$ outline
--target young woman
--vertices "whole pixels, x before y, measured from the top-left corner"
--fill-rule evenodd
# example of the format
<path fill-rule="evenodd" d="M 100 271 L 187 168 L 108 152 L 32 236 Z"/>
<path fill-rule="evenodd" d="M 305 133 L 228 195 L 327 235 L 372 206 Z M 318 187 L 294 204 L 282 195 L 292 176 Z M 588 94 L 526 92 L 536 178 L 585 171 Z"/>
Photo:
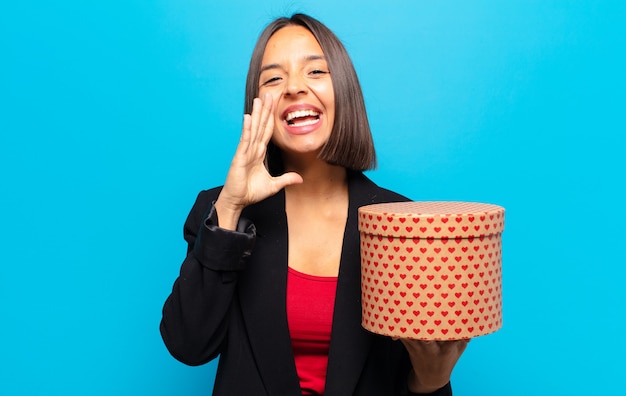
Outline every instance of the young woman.
<path fill-rule="evenodd" d="M 375 166 L 375 153 L 360 86 L 350 59 L 341 42 L 327 27 L 309 16 L 299 14 L 275 20 L 261 33 L 252 56 L 246 86 L 245 113 L 241 138 L 223 187 L 200 192 L 184 227 L 188 249 L 181 271 L 163 308 L 161 335 L 172 356 L 189 365 L 200 365 L 220 356 L 214 391 L 214 395 L 370 395 L 375 396 L 422 394 L 451 395 L 450 375 L 467 342 L 425 342 L 413 340 L 395 340 L 367 332 L 361 327 L 359 234 L 357 227 L 357 208 L 363 205 L 408 199 L 376 185 L 361 173 Z"/>

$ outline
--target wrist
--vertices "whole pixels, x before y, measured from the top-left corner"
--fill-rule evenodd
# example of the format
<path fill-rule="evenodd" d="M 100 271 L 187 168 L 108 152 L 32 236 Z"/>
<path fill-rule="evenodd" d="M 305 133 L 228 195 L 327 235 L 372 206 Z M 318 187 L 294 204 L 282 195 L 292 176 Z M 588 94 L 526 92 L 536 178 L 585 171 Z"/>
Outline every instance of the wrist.
<path fill-rule="evenodd" d="M 411 371 L 408 376 L 407 381 L 407 387 L 409 392 L 417 394 L 429 394 L 433 393 L 446 386 L 449 381 L 442 383 L 436 381 L 425 383 L 427 382 L 421 382 L 415 373 Z"/>
<path fill-rule="evenodd" d="M 218 224 L 217 225 L 218 227 L 230 230 L 236 230 L 239 219 L 243 208 L 236 207 L 227 204 L 222 201 L 218 198 L 214 205 L 217 215 Z"/>

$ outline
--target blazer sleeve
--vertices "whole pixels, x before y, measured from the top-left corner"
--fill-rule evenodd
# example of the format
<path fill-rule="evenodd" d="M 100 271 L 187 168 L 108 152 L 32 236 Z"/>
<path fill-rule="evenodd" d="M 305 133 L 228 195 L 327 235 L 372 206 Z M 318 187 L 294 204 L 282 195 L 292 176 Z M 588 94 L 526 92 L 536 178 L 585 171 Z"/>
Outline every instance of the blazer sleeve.
<path fill-rule="evenodd" d="M 414 393 L 409 391 L 406 385 L 406 380 L 402 391 L 401 396 L 452 396 L 452 390 L 451 383 L 449 382 L 443 387 L 431 393 L 426 394 L 422 394 Z"/>
<path fill-rule="evenodd" d="M 163 307 L 160 330 L 163 341 L 174 358 L 188 365 L 200 365 L 206 363 L 219 355 L 221 345 L 227 331 L 228 317 L 236 289 L 238 272 L 244 269 L 253 247 L 256 236 L 255 225 L 241 217 L 236 231 L 228 231 L 217 227 L 217 214 L 212 204 L 219 191 L 211 190 L 200 193 L 185 223 L 184 236 L 188 245 L 186 257 L 182 264 L 179 276 L 175 281 L 172 290 Z"/>

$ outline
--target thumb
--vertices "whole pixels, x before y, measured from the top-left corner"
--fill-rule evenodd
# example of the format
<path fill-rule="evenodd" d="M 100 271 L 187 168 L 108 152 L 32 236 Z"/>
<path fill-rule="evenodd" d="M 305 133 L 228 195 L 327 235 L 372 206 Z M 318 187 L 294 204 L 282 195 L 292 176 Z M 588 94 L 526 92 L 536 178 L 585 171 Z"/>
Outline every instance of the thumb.
<path fill-rule="evenodd" d="M 295 184 L 300 184 L 303 182 L 303 178 L 299 174 L 295 172 L 289 172 L 273 178 L 273 182 L 277 190 L 278 191 L 282 189 L 287 186 Z"/>

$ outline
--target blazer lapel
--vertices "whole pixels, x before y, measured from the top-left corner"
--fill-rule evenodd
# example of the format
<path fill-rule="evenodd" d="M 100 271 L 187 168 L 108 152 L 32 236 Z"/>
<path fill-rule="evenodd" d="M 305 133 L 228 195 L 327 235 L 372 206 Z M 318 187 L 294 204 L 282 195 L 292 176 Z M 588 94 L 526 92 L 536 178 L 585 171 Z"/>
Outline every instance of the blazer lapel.
<path fill-rule="evenodd" d="M 284 190 L 274 196 L 258 204 L 247 208 L 243 215 L 253 221 L 257 229 L 257 242 L 245 273 L 240 278 L 238 288 L 244 320 L 255 361 L 269 395 L 296 395 L 301 393 L 294 361 L 286 313 L 286 297 L 288 244 L 287 223 L 285 211 Z"/>
<path fill-rule="evenodd" d="M 372 337 L 361 327 L 361 292 L 359 279 L 361 278 L 360 257 L 360 238 L 358 228 L 358 207 L 369 204 L 375 201 L 378 187 L 361 174 L 356 174 L 349 178 L 349 213 L 345 233 L 337 289 L 327 375 L 325 396 L 343 396 L 353 394 L 371 347 Z"/>
<path fill-rule="evenodd" d="M 257 229 L 257 242 L 247 268 L 240 276 L 238 287 L 244 321 L 256 363 L 269 395 L 297 395 L 301 392 L 293 356 L 286 312 L 286 299 L 288 244 L 288 234 L 284 190 L 276 195 L 246 209 L 242 215 L 253 221 Z M 380 201 L 385 195 L 382 190 L 362 174 L 349 172 L 349 208 L 342 250 L 335 304 L 325 392 L 325 396 L 343 396 L 353 394 L 371 347 L 373 337 L 361 327 L 360 252 L 360 240 L 358 228 L 358 207 Z"/>

